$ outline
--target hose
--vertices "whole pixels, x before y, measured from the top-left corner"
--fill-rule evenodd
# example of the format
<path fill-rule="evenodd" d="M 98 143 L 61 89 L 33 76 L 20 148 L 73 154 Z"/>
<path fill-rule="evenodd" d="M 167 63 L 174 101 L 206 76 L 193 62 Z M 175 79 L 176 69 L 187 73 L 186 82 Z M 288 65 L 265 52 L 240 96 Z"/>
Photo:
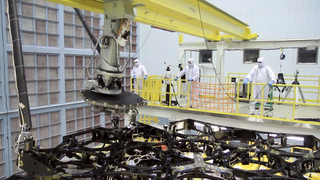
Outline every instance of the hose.
<path fill-rule="evenodd" d="M 178 101 L 175 93 L 173 84 L 171 83 L 172 88 L 174 95 L 175 98 L 178 106 L 181 108 L 182 108 Z"/>

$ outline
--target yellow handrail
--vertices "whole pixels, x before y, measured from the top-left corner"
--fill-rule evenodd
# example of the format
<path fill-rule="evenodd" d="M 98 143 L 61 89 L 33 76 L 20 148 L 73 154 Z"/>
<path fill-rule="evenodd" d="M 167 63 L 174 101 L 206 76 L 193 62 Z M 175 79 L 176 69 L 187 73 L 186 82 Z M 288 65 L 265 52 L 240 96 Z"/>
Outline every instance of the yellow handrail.
<path fill-rule="evenodd" d="M 191 91 L 191 82 L 186 82 L 187 86 L 187 93 L 182 93 L 181 86 L 183 80 L 174 81 L 174 79 L 169 79 L 172 85 L 170 88 L 170 92 L 166 92 L 166 85 L 162 83 L 162 76 L 158 76 L 156 77 L 149 77 L 144 84 L 149 87 L 141 89 L 142 94 L 149 94 L 150 99 L 149 106 L 161 107 L 174 108 L 178 109 L 181 108 L 186 109 L 192 111 L 205 112 L 246 117 L 248 117 L 247 111 L 244 111 L 248 105 L 248 104 L 242 101 L 249 101 L 253 99 L 253 97 L 240 98 L 239 95 L 240 86 L 244 84 L 241 82 L 236 82 L 234 89 L 234 95 L 230 97 L 226 93 L 225 98 L 230 100 L 234 100 L 235 109 L 231 112 L 221 112 L 217 110 L 212 110 L 202 109 L 198 107 L 190 108 L 189 105 L 194 106 L 194 101 L 192 102 L 189 97 L 187 100 L 180 98 L 180 95 L 184 95 L 189 96 Z M 304 106 L 312 108 L 319 108 L 320 106 L 319 98 L 320 86 L 296 85 L 286 84 L 288 85 L 280 84 L 274 84 L 280 88 L 285 87 L 292 87 L 292 92 L 293 98 L 287 98 L 285 102 L 283 98 L 277 99 L 270 99 L 266 100 L 262 99 L 254 99 L 261 103 L 260 115 L 254 115 L 251 117 L 260 117 L 264 114 L 262 112 L 264 105 L 264 103 L 268 103 L 274 106 L 278 106 L 279 103 L 281 106 L 289 108 L 288 112 L 283 112 L 281 116 L 277 115 L 273 117 L 263 117 L 266 119 L 278 121 L 301 123 L 307 124 L 320 125 L 320 123 L 311 121 L 302 121 L 296 119 L 296 115 L 300 114 L 299 116 L 301 117 L 301 112 L 296 109 L 297 106 Z M 313 89 L 317 94 L 314 99 L 305 99 L 306 103 L 298 102 L 303 100 L 297 97 L 298 87 L 305 89 Z M 218 100 L 212 94 L 208 94 L 204 91 L 199 93 L 199 102 L 204 102 L 201 100 L 207 99 L 211 99 L 213 104 L 217 106 Z M 257 85 L 268 87 L 268 84 L 258 83 L 250 83 L 253 85 L 247 87 L 247 92 L 253 93 L 254 87 Z M 206 88 L 215 86 L 222 87 L 218 84 L 206 83 L 202 83 L 198 88 Z M 182 107 L 176 106 L 170 103 L 177 98 L 179 102 Z M 164 99 L 167 94 L 169 94 L 169 104 L 163 104 Z M 139 90 L 133 89 L 131 84 L 131 90 L 139 92 Z M 224 91 L 223 88 L 220 88 L 220 93 Z M 149 82 L 158 82 L 162 84 L 160 84 Z M 317 116 L 319 119 L 320 114 Z"/>

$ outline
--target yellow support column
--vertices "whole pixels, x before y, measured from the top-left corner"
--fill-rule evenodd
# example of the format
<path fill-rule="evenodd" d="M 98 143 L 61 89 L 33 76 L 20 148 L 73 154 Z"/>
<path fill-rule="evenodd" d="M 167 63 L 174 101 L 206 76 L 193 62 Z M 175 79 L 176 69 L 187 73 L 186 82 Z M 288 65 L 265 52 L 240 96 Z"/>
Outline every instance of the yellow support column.
<path fill-rule="evenodd" d="M 183 34 L 179 34 L 179 44 L 182 44 L 183 42 Z"/>

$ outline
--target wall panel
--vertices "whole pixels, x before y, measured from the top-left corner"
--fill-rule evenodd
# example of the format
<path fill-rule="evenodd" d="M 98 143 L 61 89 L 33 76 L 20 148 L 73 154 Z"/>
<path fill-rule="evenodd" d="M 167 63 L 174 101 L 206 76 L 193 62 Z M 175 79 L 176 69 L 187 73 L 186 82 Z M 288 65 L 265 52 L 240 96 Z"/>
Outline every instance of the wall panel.
<path fill-rule="evenodd" d="M 75 13 L 73 8 L 41 0 L 18 0 L 19 21 L 21 30 L 21 37 L 22 41 L 28 92 L 31 109 L 33 127 L 30 132 L 35 136 L 39 145 L 43 147 L 54 147 L 60 143 L 64 135 L 75 132 L 79 132 L 101 126 L 104 127 L 106 122 L 110 122 L 110 116 L 103 116 L 99 113 L 93 112 L 90 106 L 84 102 L 79 92 L 83 87 L 84 75 L 83 68 L 91 61 L 92 49 L 92 43 Z M 0 106 L 0 179 L 11 175 L 20 172 L 16 165 L 16 160 L 17 156 L 13 149 L 15 143 L 15 139 L 19 133 L 20 128 L 17 110 L 17 102 L 10 36 L 9 35 L 8 21 L 6 15 L 6 6 L 5 1 L 0 1 L 0 43 L 0 57 L 3 59 L 0 64 Z M 103 15 L 81 10 L 96 37 L 99 38 Z M 132 30 L 134 33 L 134 42 L 131 47 L 135 49 L 138 43 L 136 31 L 137 25 L 133 24 Z M 128 57 L 128 48 L 124 48 L 124 52 L 119 53 L 121 57 Z M 88 134 L 80 139 L 82 141 L 90 138 Z M 128 68 L 133 67 L 130 62 Z M 3 122 L 9 123 L 4 125 Z"/>

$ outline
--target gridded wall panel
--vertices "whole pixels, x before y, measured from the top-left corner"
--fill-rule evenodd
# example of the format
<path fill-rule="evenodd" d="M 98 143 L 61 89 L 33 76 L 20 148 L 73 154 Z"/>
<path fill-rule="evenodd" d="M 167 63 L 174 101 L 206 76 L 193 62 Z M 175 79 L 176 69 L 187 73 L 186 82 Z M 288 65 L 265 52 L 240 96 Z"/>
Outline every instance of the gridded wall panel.
<path fill-rule="evenodd" d="M 64 39 L 65 47 L 69 48 L 86 49 L 91 49 L 92 45 L 91 41 L 82 24 L 79 18 L 71 7 L 65 6 L 64 15 L 64 29 L 65 37 Z M 99 14 L 90 12 L 88 11 L 80 10 L 84 17 L 87 23 L 91 28 L 91 32 L 95 35 L 96 38 L 98 38 L 100 33 L 100 18 Z"/>
<path fill-rule="evenodd" d="M 66 55 L 65 58 L 65 82 L 66 86 L 65 90 L 66 96 L 66 102 L 83 101 L 83 99 L 80 93 L 80 90 L 84 88 L 84 77 L 87 76 L 87 71 L 85 68 L 87 64 L 91 62 L 92 57 L 84 56 L 72 56 Z"/>
<path fill-rule="evenodd" d="M 51 47 L 58 47 L 58 11 L 56 3 L 47 2 L 43 0 L 40 1 L 36 0 L 33 4 L 33 1 L 29 0 L 30 1 L 25 0 L 20 2 L 18 5 L 19 18 L 20 23 L 22 44 L 25 45 L 48 46 Z M 10 43 L 9 33 L 7 33 L 8 41 Z M 7 32 L 9 32 L 9 30 L 7 27 Z M 7 23 L 8 25 L 8 20 Z"/>
<path fill-rule="evenodd" d="M 3 119 L 0 119 L 0 179 L 4 179 L 6 167 L 7 168 L 9 167 L 5 166 L 9 163 L 5 163 L 5 150 L 6 144 L 4 142 L 4 132 L 3 134 L 4 130 L 5 126 L 4 127 Z"/>
<path fill-rule="evenodd" d="M 30 107 L 41 106 L 45 106 L 59 103 L 59 77 L 58 54 L 42 54 L 28 53 L 24 53 L 25 71 L 26 76 L 29 99 Z M 16 109 L 17 107 L 16 87 L 15 84 L 14 71 L 13 67 L 12 54 L 8 54 L 9 74 L 10 105 L 10 109 Z"/>
<path fill-rule="evenodd" d="M 101 126 L 100 121 L 100 115 L 98 112 L 94 112 L 90 106 L 86 107 L 84 107 L 73 109 L 67 109 L 66 112 L 66 128 L 67 134 L 72 134 L 77 132 L 81 132 L 87 130 L 93 129 Z M 87 140 L 91 138 L 91 134 L 89 134 L 85 135 L 79 136 L 78 140 L 80 141 Z"/>
<path fill-rule="evenodd" d="M 134 59 L 132 58 L 131 58 L 128 63 L 124 71 L 124 76 L 125 74 L 124 80 L 124 84 L 123 82 L 125 89 L 125 91 L 130 92 L 131 74 L 131 70 L 133 66 L 133 60 L 134 62 L 135 57 Z M 127 58 L 127 57 L 125 58 L 120 58 L 120 62 L 121 66 L 123 65 Z"/>
<path fill-rule="evenodd" d="M 33 127 L 30 132 L 37 140 L 39 145 L 43 147 L 54 147 L 61 142 L 61 137 L 67 134 L 84 131 L 102 126 L 110 126 L 110 116 L 102 116 L 96 112 L 92 112 L 90 107 L 83 101 L 79 90 L 83 89 L 84 78 L 89 75 L 84 70 L 85 66 L 91 61 L 93 53 L 91 49 L 93 46 L 91 41 L 84 29 L 80 20 L 71 7 L 64 6 L 42 0 L 17 0 L 17 4 L 23 49 L 23 53 L 28 92 L 31 109 Z M 5 58 L 0 68 L 0 73 L 1 77 L 0 86 L 6 91 L 0 91 L 0 99 L 4 102 L 8 102 L 8 109 L 0 103 L 0 112 L 7 117 L 6 122 L 11 122 L 4 127 L 0 119 L 0 179 L 7 178 L 13 174 L 20 172 L 16 165 L 16 155 L 13 149 L 13 146 L 20 129 L 17 108 L 17 98 L 12 57 L 10 34 L 8 21 L 6 17 L 6 28 L 0 30 L 1 36 L 7 44 L 0 51 L 4 52 Z M 100 30 L 101 19 L 99 14 L 81 10 L 92 31 L 97 38 L 102 34 Z M 137 26 L 133 24 L 131 32 L 134 33 L 131 37 L 125 48 L 122 48 L 120 55 L 122 65 L 130 49 L 134 53 L 136 48 L 137 38 L 136 32 Z M 81 141 L 89 139 L 91 135 L 88 134 L 80 137 Z M 2 17 L 6 16 L 5 8 L 3 6 L 0 10 Z M 124 74 L 127 76 L 124 83 L 127 87 L 130 74 Z M 3 132 L 9 132 L 9 139 L 4 137 Z M 130 62 L 127 67 L 128 73 L 132 66 L 132 62 Z M 124 125 L 123 116 L 120 125 Z M 9 151 L 9 155 L 4 155 L 5 151 Z M 0 5 L 5 4 L 0 1 Z M 93 68 L 88 69 L 92 72 Z M 132 43 L 129 48 L 129 42 Z"/>
<path fill-rule="evenodd" d="M 55 112 L 36 114 L 31 116 L 32 121 L 32 125 L 33 127 L 30 132 L 35 138 L 37 141 L 37 145 L 39 145 L 44 148 L 49 148 L 57 146 L 61 141 L 61 122 L 60 111 L 53 111 Z M 16 165 L 16 160 L 17 156 L 14 152 L 13 146 L 15 142 L 16 137 L 18 137 L 20 128 L 19 123 L 19 117 L 15 117 L 10 119 L 11 125 L 11 138 L 12 142 L 11 143 L 12 147 L 11 148 L 13 153 L 12 154 L 12 162 L 13 160 L 12 167 L 14 171 L 14 173 L 19 172 L 19 171 Z"/>
<path fill-rule="evenodd" d="M 137 52 L 137 23 L 135 22 L 131 22 L 131 40 L 130 38 L 131 46 L 131 52 Z M 126 47 L 124 52 L 128 52 L 128 50 Z"/>
<path fill-rule="evenodd" d="M 2 93 L 4 92 L 0 91 L 0 102 L 3 102 L 2 101 L 2 95 L 3 97 Z M 1 103 L 0 104 L 0 112 L 4 111 L 3 110 L 3 106 L 2 108 L 3 104 Z M 1 77 L 0 79 L 0 88 L 1 88 L 3 84 L 1 80 Z M 2 69 L 0 66 L 0 75 L 2 75 Z"/>

